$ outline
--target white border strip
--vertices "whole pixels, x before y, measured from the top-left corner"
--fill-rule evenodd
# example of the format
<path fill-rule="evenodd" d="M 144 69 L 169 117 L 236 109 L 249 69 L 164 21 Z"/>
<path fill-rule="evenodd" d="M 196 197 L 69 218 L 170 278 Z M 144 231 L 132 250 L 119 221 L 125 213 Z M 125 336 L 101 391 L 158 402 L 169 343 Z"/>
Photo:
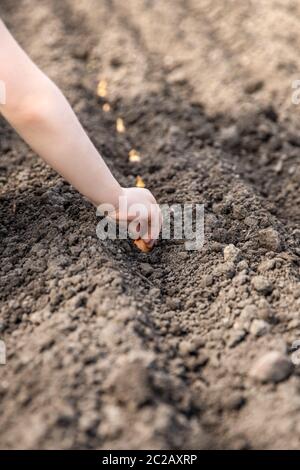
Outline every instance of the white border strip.
<path fill-rule="evenodd" d="M 0 80 L 0 105 L 5 105 L 6 103 L 6 86 L 4 81 Z"/>

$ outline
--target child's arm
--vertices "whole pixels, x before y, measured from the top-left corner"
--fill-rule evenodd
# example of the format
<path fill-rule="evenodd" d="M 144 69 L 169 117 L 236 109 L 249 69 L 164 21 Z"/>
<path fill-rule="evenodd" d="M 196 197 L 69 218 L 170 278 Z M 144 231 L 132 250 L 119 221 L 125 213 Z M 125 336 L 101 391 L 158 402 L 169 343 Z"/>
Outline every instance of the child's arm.
<path fill-rule="evenodd" d="M 0 107 L 0 111 L 3 115 L 31 147 L 39 155 L 79 191 L 96 205 L 103 203 L 110 203 L 117 209 L 120 196 L 130 196 L 131 202 L 144 203 L 146 207 L 157 202 L 148 190 L 139 190 L 136 201 L 132 200 L 135 190 L 122 188 L 113 176 L 80 124 L 78 120 L 64 96 L 51 80 L 43 74 L 37 66 L 33 63 L 11 35 L 0 19 L 0 78 L 6 85 L 6 103 Z M 153 234 L 159 233 L 159 216 L 151 219 Z"/>

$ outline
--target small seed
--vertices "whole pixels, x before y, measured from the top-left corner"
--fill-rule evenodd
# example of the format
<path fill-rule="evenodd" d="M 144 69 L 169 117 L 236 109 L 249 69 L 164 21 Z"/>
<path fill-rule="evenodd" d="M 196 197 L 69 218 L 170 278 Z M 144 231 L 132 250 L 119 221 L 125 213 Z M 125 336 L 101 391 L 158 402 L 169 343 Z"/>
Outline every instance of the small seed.
<path fill-rule="evenodd" d="M 109 112 L 111 108 L 110 104 L 108 103 L 104 103 L 102 107 L 103 111 L 105 112 Z"/>
<path fill-rule="evenodd" d="M 137 176 L 136 179 L 136 187 L 141 188 L 145 188 L 146 185 L 141 176 Z"/>
<path fill-rule="evenodd" d="M 132 162 L 140 162 L 141 160 L 141 158 L 138 152 L 134 149 L 132 149 L 131 151 L 130 149 L 129 156 L 129 161 Z"/>
<path fill-rule="evenodd" d="M 147 245 L 143 239 L 136 239 L 138 240 L 134 240 L 134 245 L 141 251 L 145 253 L 149 253 L 152 249 L 153 248 L 148 245 Z"/>
<path fill-rule="evenodd" d="M 107 96 L 107 81 L 104 79 L 103 79 L 98 83 L 97 90 L 97 94 L 98 96 L 103 98 Z"/>
<path fill-rule="evenodd" d="M 124 133 L 126 129 L 124 123 L 124 122 L 122 118 L 117 118 L 116 125 L 116 129 L 118 133 Z"/>

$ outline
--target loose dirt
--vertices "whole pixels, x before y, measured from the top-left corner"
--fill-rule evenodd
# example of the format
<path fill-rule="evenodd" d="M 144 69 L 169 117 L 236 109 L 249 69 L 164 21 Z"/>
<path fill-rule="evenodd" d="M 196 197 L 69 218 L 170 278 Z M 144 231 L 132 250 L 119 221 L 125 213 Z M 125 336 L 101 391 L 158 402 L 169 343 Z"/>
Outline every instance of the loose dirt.
<path fill-rule="evenodd" d="M 199 202 L 205 204 L 205 244 L 200 251 L 187 252 L 182 243 L 163 241 L 149 254 L 140 253 L 130 241 L 99 241 L 96 235 L 97 217 L 91 205 L 45 165 L 23 143 L 2 119 L 0 123 L 1 284 L 0 337 L 7 345 L 7 365 L 0 367 L 0 444 L 3 449 L 59 448 L 63 449 L 224 448 L 244 449 L 299 448 L 300 374 L 290 346 L 299 338 L 300 314 L 300 289 L 299 276 L 300 166 L 299 108 L 291 102 L 293 80 L 298 78 L 300 58 L 295 46 L 299 41 L 300 8 L 297 2 L 280 0 L 235 2 L 150 0 L 107 1 L 86 0 L 2 0 L 0 14 L 32 58 L 62 88 L 98 149 L 123 185 L 133 185 L 139 174 L 161 203 Z M 99 79 L 107 80 L 107 98 L 97 98 L 96 90 Z M 122 118 L 126 132 L 116 133 L 116 119 Z M 135 148 L 141 160 L 129 162 L 128 153 Z"/>

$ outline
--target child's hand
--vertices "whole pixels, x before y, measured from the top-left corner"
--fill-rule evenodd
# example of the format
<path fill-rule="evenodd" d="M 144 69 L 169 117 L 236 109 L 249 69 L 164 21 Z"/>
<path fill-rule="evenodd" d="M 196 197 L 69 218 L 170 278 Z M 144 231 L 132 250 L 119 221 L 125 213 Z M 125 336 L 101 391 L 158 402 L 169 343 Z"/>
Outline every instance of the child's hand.
<path fill-rule="evenodd" d="M 134 188 L 122 188 L 122 197 L 116 215 L 116 220 L 130 222 L 134 220 L 139 226 L 138 230 L 141 238 L 144 240 L 148 247 L 152 248 L 155 242 L 159 238 L 162 222 L 162 218 L 160 208 L 151 192 L 147 189 L 138 188 L 132 187 Z"/>

